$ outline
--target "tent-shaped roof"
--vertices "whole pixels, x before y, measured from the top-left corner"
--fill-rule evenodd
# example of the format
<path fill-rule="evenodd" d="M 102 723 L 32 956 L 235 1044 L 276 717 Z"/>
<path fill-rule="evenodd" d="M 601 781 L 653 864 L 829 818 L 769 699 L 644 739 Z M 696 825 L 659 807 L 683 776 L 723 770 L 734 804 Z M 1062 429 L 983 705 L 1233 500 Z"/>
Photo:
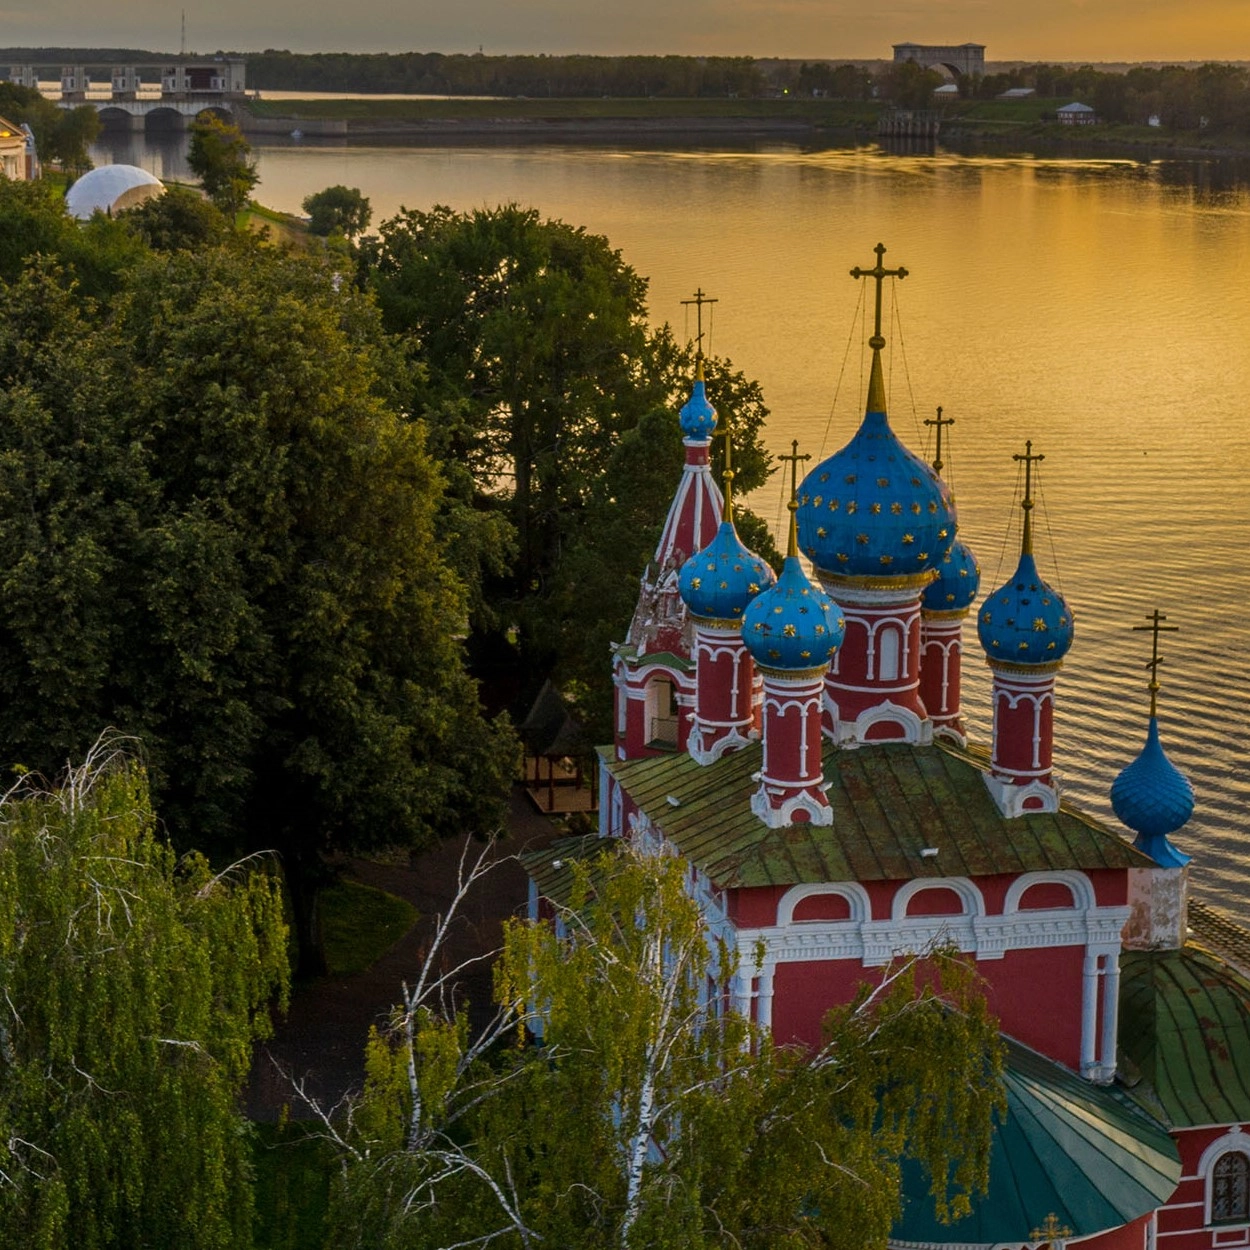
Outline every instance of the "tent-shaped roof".
<path fill-rule="evenodd" d="M 992 1142 L 988 1196 L 973 1202 L 972 1214 L 951 1224 L 938 1223 L 920 1166 L 904 1162 L 904 1211 L 890 1238 L 891 1245 L 986 1246 L 1029 1242 L 1052 1214 L 1066 1237 L 1082 1237 L 1126 1224 L 1167 1202 L 1183 1172 L 1176 1147 L 1168 1133 L 1112 1088 L 1093 1085 L 1041 1055 L 1009 1039 L 1005 1079 L 1008 1109 L 1005 1119 L 996 1125 Z"/>
<path fill-rule="evenodd" d="M 544 683 L 529 712 L 520 726 L 519 731 L 528 753 L 533 756 L 560 758 L 586 751 L 589 745 L 580 722 L 573 716 L 563 697 L 549 679 Z"/>

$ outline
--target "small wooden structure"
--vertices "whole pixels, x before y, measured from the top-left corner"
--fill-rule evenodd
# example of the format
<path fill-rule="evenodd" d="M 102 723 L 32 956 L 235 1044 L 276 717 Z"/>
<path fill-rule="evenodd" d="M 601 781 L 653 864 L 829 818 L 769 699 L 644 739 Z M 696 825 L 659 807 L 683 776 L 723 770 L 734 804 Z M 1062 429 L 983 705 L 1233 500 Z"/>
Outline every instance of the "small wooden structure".
<path fill-rule="evenodd" d="M 559 690 L 548 680 L 544 684 L 519 729 L 525 751 L 524 765 L 526 789 L 544 811 L 595 811 L 597 807 L 597 771 L 591 768 L 588 792 L 581 762 L 590 752 L 590 744 L 580 723 L 573 715 Z M 557 790 L 561 791 L 559 804 L 557 808 Z"/>
<path fill-rule="evenodd" d="M 941 116 L 939 112 L 932 110 L 919 110 L 892 109 L 881 112 L 878 120 L 877 133 L 879 137 L 936 139 L 940 128 Z"/>

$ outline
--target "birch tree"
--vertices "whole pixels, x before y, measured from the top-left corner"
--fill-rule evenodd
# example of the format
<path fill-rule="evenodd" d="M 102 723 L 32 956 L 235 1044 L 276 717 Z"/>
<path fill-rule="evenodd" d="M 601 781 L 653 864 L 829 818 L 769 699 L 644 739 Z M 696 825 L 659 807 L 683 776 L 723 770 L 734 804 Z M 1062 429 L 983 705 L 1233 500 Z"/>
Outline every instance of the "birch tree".
<path fill-rule="evenodd" d="M 495 973 L 499 1015 L 472 1057 L 460 1019 L 413 1011 L 409 994 L 392 1032 L 371 1038 L 367 1087 L 353 1118 L 354 1141 L 341 1178 L 335 1244 L 384 1247 L 553 1246 L 583 1250 L 829 1247 L 882 1247 L 899 1207 L 899 1159 L 911 1153 L 928 1167 L 939 1215 L 958 1215 L 986 1179 L 991 1118 L 1000 1104 L 998 1036 L 968 966 L 945 951 L 902 961 L 829 1018 L 826 1043 L 816 1052 L 781 1047 L 728 1007 L 719 989 L 733 970 L 729 953 L 708 939 L 681 860 L 643 856 L 622 846 L 618 853 L 575 865 L 573 892 L 554 923 L 510 923 Z"/>
<path fill-rule="evenodd" d="M 250 1141 L 236 1102 L 249 1071 L 253 1040 L 268 1034 L 270 1001 L 284 999 L 287 985 L 287 933 L 277 879 L 256 860 L 214 876 L 198 854 L 178 860 L 157 833 L 143 769 L 107 739 L 53 788 L 28 777 L 0 801 L 0 1244 L 32 1250 L 125 1250 L 143 1246 L 174 1250 L 242 1250 L 251 1245 Z"/>

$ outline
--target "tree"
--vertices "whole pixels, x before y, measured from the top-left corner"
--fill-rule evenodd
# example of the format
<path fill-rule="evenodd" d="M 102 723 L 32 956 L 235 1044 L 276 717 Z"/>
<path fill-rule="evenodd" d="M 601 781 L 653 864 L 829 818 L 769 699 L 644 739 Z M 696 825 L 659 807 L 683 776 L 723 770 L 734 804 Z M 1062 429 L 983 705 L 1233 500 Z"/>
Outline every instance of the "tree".
<path fill-rule="evenodd" d="M 335 185 L 306 197 L 302 205 L 304 211 L 310 215 L 309 230 L 315 235 L 326 236 L 338 232 L 351 239 L 361 233 L 368 227 L 372 217 L 370 202 L 357 188 Z"/>
<path fill-rule="evenodd" d="M 191 189 L 171 184 L 162 195 L 152 197 L 118 215 L 125 225 L 155 251 L 198 250 L 224 244 L 230 225 L 216 206 Z"/>
<path fill-rule="evenodd" d="M 514 739 L 504 723 L 487 723 L 461 660 L 466 594 L 444 559 L 436 527 L 443 484 L 425 448 L 425 429 L 394 411 L 394 380 L 404 369 L 383 339 L 371 305 L 319 264 L 239 239 L 230 248 L 152 258 L 131 271 L 127 292 L 108 310 L 80 301 L 46 265 L 0 294 L 0 669 L 0 758 L 46 769 L 83 750 L 105 724 L 142 738 L 155 795 L 176 844 L 221 856 L 277 847 L 291 881 L 305 970 L 320 966 L 315 902 L 328 852 L 381 844 L 421 845 L 445 833 L 496 828 L 514 765 Z"/>
<path fill-rule="evenodd" d="M 232 221 L 246 205 L 252 190 L 259 180 L 255 162 L 250 159 L 251 148 L 239 129 L 212 113 L 205 113 L 196 118 L 189 127 L 190 141 L 187 157 L 188 166 L 199 178 L 205 192 L 216 206 Z"/>
<path fill-rule="evenodd" d="M 943 83 L 942 76 L 934 70 L 922 67 L 912 59 L 904 62 L 891 65 L 878 76 L 878 85 L 881 96 L 899 108 L 921 110 L 933 108 L 933 91 Z"/>
<path fill-rule="evenodd" d="M 245 1248 L 251 1245 L 250 1145 L 237 1102 L 249 1071 L 253 1040 L 268 1036 L 270 1001 L 285 1002 L 287 980 L 286 928 L 277 876 L 258 861 L 214 876 L 198 854 L 180 860 L 158 835 L 143 768 L 124 754 L 126 742 L 104 739 L 53 788 L 29 775 L 0 802 L 0 978 L 5 990 L 0 1034 L 0 1241 L 37 1250 L 99 1250 L 157 1245 L 170 1250 Z"/>
<path fill-rule="evenodd" d="M 664 500 L 645 518 L 652 549 L 680 471 L 681 449 L 674 413 L 688 396 L 693 362 L 665 330 L 653 333 L 646 326 L 645 284 L 604 238 L 512 205 L 460 215 L 440 206 L 427 213 L 406 210 L 361 246 L 361 281 L 376 294 L 387 328 L 407 341 L 420 368 L 413 375 L 411 408 L 428 419 L 432 449 L 456 483 L 463 516 L 504 518 L 515 539 L 502 576 L 482 566 L 474 577 L 487 591 L 471 621 L 478 653 L 501 653 L 510 672 L 519 668 L 534 686 L 551 673 L 579 681 L 606 665 L 606 650 L 587 658 L 585 619 L 602 605 L 594 597 L 578 597 L 570 556 L 581 570 L 594 561 L 621 572 L 619 586 L 633 586 L 650 553 L 638 534 L 600 526 L 602 503 L 618 498 L 607 470 L 624 441 L 650 413 L 666 414 L 650 428 L 662 432 L 664 453 L 634 458 L 647 479 L 620 483 L 626 505 L 638 494 Z M 727 414 L 736 409 L 739 484 L 745 492 L 763 483 L 769 471 L 758 436 L 766 411 L 757 387 L 718 362 L 708 362 L 715 401 Z M 633 601 L 609 625 L 619 639 L 627 627 Z"/>
<path fill-rule="evenodd" d="M 882 1247 L 899 1207 L 899 1158 L 910 1154 L 929 1168 L 939 1215 L 966 1213 L 969 1193 L 986 1184 L 991 1116 L 1002 1106 L 998 1036 L 967 964 L 945 952 L 900 961 L 827 1020 L 827 1041 L 815 1054 L 780 1046 L 705 990 L 710 978 L 723 988 L 735 970 L 729 951 L 710 942 L 690 893 L 685 862 L 616 845 L 616 852 L 571 862 L 572 891 L 557 924 L 510 922 L 495 977 L 502 1015 L 475 1043 L 461 1015 L 443 1005 L 450 973 L 440 973 L 438 941 L 389 1031 L 370 1038 L 365 1092 L 346 1123 L 323 1122 L 345 1162 L 333 1220 L 336 1246 L 413 1250 L 449 1245 L 691 1248 Z M 482 1041 L 499 1042 L 509 1022 L 536 1030 L 537 1041 L 486 1054 Z"/>
<path fill-rule="evenodd" d="M 91 168 L 87 149 L 100 133 L 101 124 L 97 110 L 92 105 L 81 105 L 71 109 L 62 109 L 35 89 L 8 82 L 0 82 L 0 114 L 12 122 L 29 124 L 35 137 L 37 149 L 42 161 L 58 163 L 64 169 L 75 175 Z"/>

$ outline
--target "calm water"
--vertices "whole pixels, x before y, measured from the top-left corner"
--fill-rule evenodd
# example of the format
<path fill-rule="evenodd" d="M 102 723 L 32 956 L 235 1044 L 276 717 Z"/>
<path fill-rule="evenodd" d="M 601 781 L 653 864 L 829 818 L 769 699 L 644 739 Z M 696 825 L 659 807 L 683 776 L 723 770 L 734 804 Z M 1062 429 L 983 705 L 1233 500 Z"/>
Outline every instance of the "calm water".
<path fill-rule="evenodd" d="M 1018 475 L 1010 457 L 1029 437 L 1043 454 L 1039 560 L 1076 610 L 1077 639 L 1061 677 L 1055 757 L 1070 795 L 1110 820 L 1107 790 L 1144 736 L 1147 636 L 1130 632 L 1157 605 L 1182 632 L 1166 636 L 1160 716 L 1168 750 L 1198 791 L 1196 816 L 1175 841 L 1195 857 L 1196 892 L 1250 923 L 1250 790 L 1246 705 L 1250 681 L 1246 554 L 1250 546 L 1250 179 L 1237 167 L 1213 164 L 888 155 L 879 151 L 671 151 L 562 147 L 415 148 L 259 145 L 262 199 L 296 212 L 304 196 L 334 182 L 361 187 L 380 219 L 404 205 L 467 208 L 514 200 L 607 236 L 650 282 L 651 315 L 686 329 L 680 301 L 700 286 L 717 297 L 712 348 L 761 381 L 773 414 L 767 437 L 776 451 L 797 437 L 809 452 L 829 454 L 849 439 L 863 410 L 864 360 L 856 317 L 861 292 L 846 270 L 871 263 L 879 239 L 912 274 L 892 292 L 902 334 L 890 330 L 890 409 L 896 429 L 915 450 L 928 446 L 921 422 L 939 404 L 957 421 L 946 460 L 959 497 L 962 535 L 980 555 L 985 590 L 1015 568 Z M 185 172 L 180 144 L 122 138 L 110 154 L 165 175 Z M 986 736 L 988 677 L 969 626 L 966 700 L 973 735 Z M 781 494 L 770 487 L 750 502 L 779 526 Z"/>

